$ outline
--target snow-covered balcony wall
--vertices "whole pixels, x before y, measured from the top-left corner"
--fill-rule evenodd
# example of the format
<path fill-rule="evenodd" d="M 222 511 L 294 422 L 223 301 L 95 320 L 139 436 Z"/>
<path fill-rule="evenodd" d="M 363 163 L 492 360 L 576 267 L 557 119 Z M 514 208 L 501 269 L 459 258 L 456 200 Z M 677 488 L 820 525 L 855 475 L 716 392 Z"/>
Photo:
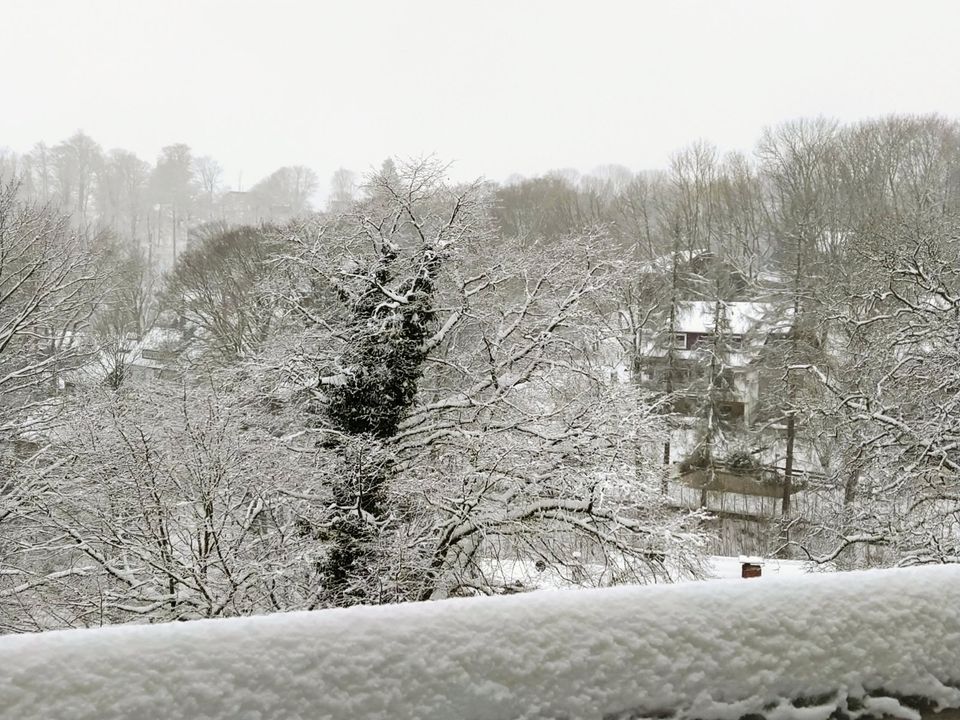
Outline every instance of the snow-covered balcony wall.
<path fill-rule="evenodd" d="M 275 615 L 267 617 L 57 632 L 0 638 L 0 716 L 19 719 L 104 720 L 394 718 L 501 720 L 521 718 L 662 718 L 818 720 L 892 716 L 917 720 L 922 716 L 954 717 L 960 698 L 960 565 L 899 570 L 580 591 L 543 592 L 519 596 Z"/>

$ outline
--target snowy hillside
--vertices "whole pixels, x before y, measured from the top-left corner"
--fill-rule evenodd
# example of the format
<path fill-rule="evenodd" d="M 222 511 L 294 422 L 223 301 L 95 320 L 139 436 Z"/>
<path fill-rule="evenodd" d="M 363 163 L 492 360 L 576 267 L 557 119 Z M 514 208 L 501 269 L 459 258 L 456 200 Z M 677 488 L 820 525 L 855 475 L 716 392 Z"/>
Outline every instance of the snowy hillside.
<path fill-rule="evenodd" d="M 847 709 L 852 717 L 888 713 L 916 719 L 916 712 L 902 707 L 892 696 L 926 697 L 931 708 L 960 707 L 960 566 L 907 569 L 548 593 L 149 626 L 133 626 L 0 637 L 0 713 L 6 718 L 76 720 L 162 719 L 249 720 L 394 718 L 459 719 L 675 717 L 732 720 L 752 713 L 774 720 L 825 720 L 835 709 Z"/>

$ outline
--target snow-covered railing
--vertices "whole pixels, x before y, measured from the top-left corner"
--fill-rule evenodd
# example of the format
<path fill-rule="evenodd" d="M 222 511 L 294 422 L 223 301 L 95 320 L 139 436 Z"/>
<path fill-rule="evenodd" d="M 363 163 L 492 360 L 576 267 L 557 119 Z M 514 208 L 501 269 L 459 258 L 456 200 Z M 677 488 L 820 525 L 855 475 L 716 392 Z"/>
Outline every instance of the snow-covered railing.
<path fill-rule="evenodd" d="M 960 707 L 960 565 L 883 571 L 594 590 L 542 592 L 525 595 L 149 626 L 132 626 L 0 637 L 0 716 L 13 719 L 246 720 L 404 718 L 483 719 L 547 718 L 596 719 L 660 717 L 730 720 L 750 716 L 779 720 L 819 720 L 889 715 L 917 720 L 919 713 Z"/>
<path fill-rule="evenodd" d="M 703 507 L 710 512 L 725 516 L 771 520 L 781 517 L 782 495 L 766 494 L 709 489 L 703 497 L 701 488 L 680 481 L 672 480 L 666 484 L 668 502 L 677 507 L 691 509 Z M 843 506 L 843 490 L 826 489 L 817 487 L 797 490 L 791 494 L 791 518 L 816 522 L 829 513 L 834 513 Z M 706 504 L 701 507 L 701 499 L 706 499 Z"/>

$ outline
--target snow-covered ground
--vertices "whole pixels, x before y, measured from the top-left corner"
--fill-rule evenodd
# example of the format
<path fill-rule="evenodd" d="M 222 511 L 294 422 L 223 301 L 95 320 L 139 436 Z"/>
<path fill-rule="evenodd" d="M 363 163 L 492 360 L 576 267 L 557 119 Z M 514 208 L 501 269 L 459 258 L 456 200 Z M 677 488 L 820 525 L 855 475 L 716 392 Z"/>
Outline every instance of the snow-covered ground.
<path fill-rule="evenodd" d="M 822 572 L 826 569 L 804 561 L 772 559 L 765 558 L 760 560 L 762 576 L 778 576 L 799 575 L 811 572 Z M 707 564 L 708 579 L 718 579 L 741 578 L 742 564 L 742 559 L 738 557 L 716 556 L 708 556 Z"/>
<path fill-rule="evenodd" d="M 573 560 L 566 566 L 555 563 L 545 564 L 539 569 L 534 559 L 512 558 L 487 558 L 479 563 L 486 582 L 493 586 L 501 586 L 517 592 L 525 592 L 535 590 L 555 590 L 576 587 L 599 587 L 613 584 L 609 566 L 593 563 L 579 563 Z M 797 575 L 812 572 L 833 571 L 832 565 L 818 567 L 811 563 L 797 560 L 782 560 L 771 558 L 760 558 L 763 576 Z M 735 578 L 741 578 L 742 561 L 740 557 L 716 556 L 706 556 L 703 568 L 703 579 L 709 580 Z M 668 563 L 661 572 L 651 571 L 646 579 L 650 583 L 679 582 L 689 580 L 677 568 L 670 568 Z"/>
<path fill-rule="evenodd" d="M 917 720 L 916 712 L 901 707 L 893 695 L 927 697 L 935 707 L 960 707 L 960 653 L 960 565 L 897 570 L 804 575 L 672 585 L 565 591 L 150 626 L 129 626 L 0 638 L 0 716 L 20 720 L 179 720 L 403 719 L 630 718 L 670 715 L 707 720 L 732 720 L 754 712 L 773 720 L 825 720 L 836 708 L 848 708 L 853 719 L 872 709 Z"/>

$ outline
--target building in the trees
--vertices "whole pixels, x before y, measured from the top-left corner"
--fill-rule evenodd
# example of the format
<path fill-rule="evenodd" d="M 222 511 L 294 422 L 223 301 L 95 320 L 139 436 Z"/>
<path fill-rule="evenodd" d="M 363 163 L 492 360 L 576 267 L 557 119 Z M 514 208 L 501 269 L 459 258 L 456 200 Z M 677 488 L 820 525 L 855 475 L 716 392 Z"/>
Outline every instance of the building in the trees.
<path fill-rule="evenodd" d="M 57 375 L 57 387 L 60 392 L 72 392 L 79 388 L 108 385 L 116 388 L 126 384 L 143 384 L 175 377 L 178 371 L 176 365 L 186 345 L 183 332 L 176 328 L 158 327 L 153 328 L 140 337 L 132 333 L 119 337 L 104 339 L 84 337 L 83 342 L 89 343 L 90 349 L 82 356 L 85 361 L 59 371 Z"/>
<path fill-rule="evenodd" d="M 693 415 L 703 398 L 711 392 L 717 396 L 717 412 L 723 420 L 748 426 L 753 424 L 760 399 L 760 377 L 759 360 L 763 346 L 776 336 L 789 331 L 789 323 L 770 318 L 775 309 L 769 303 L 744 301 L 718 303 L 706 300 L 689 300 L 676 303 L 671 331 L 666 338 L 654 337 L 641 343 L 640 382 L 654 389 L 674 392 L 677 397 L 676 410 L 681 414 Z"/>
<path fill-rule="evenodd" d="M 172 377 L 176 373 L 174 366 L 183 348 L 183 337 L 180 331 L 174 328 L 156 327 L 146 333 L 143 338 L 132 345 L 128 358 L 125 375 L 131 383 L 147 383 Z"/>

